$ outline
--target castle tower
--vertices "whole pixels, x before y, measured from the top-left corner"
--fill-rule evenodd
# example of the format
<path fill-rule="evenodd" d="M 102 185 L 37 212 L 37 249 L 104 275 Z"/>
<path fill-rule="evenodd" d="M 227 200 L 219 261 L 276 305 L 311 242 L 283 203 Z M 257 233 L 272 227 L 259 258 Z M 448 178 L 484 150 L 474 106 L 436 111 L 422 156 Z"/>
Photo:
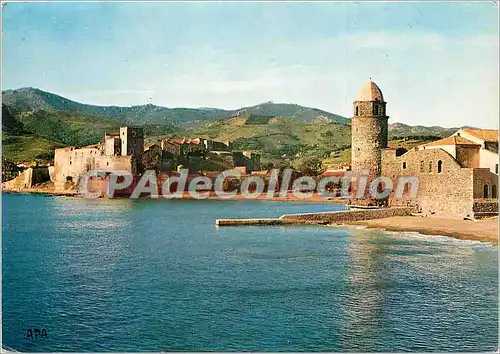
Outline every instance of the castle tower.
<path fill-rule="evenodd" d="M 358 96 L 354 102 L 354 115 L 351 120 L 352 147 L 351 164 L 351 168 L 354 174 L 367 170 L 371 180 L 381 174 L 381 157 L 383 148 L 387 148 L 388 136 L 388 116 L 386 116 L 386 103 L 379 87 L 370 79 L 360 90 Z"/>
<path fill-rule="evenodd" d="M 142 164 L 142 158 L 144 150 L 144 135 L 142 127 L 120 127 L 121 154 L 123 156 L 132 156 L 133 160 L 134 169 L 134 173 L 141 171 L 143 167 Z"/>
<path fill-rule="evenodd" d="M 120 127 L 121 151 L 121 156 L 136 156 L 139 160 L 142 156 L 144 149 L 144 137 L 143 128 L 139 127 Z"/>

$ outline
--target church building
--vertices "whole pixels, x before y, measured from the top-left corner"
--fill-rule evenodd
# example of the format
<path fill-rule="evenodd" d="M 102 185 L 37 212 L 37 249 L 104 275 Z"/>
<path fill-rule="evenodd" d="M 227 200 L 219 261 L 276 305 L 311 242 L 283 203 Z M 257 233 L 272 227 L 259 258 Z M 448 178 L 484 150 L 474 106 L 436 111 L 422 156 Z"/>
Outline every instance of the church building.
<path fill-rule="evenodd" d="M 379 176 L 391 178 L 395 187 L 399 177 L 418 177 L 418 191 L 415 197 L 410 197 L 410 193 L 405 193 L 402 198 L 396 198 L 394 190 L 385 202 L 390 206 L 405 205 L 413 205 L 424 213 L 444 215 L 461 218 L 465 217 L 476 218 L 498 215 L 498 131 L 467 128 L 461 129 L 450 137 L 414 148 L 408 151 L 403 148 L 388 148 L 388 117 L 386 112 L 387 104 L 380 89 L 375 82 L 370 80 L 361 89 L 354 103 L 354 115 L 351 120 L 352 138 L 352 146 L 351 169 L 354 176 L 363 172 L 368 173 L 369 182 Z M 352 204 L 377 204 L 365 196 L 365 198 L 353 199 Z"/>

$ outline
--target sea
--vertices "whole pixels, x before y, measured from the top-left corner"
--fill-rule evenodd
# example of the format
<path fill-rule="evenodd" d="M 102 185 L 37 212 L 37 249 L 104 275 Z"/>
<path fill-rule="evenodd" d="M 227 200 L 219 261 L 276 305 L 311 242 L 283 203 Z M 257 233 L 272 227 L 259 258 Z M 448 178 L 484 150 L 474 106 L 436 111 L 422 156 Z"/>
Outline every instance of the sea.
<path fill-rule="evenodd" d="M 2 344 L 17 351 L 32 352 L 267 351 L 353 351 L 357 352 L 378 351 L 494 351 L 498 346 L 498 248 L 491 244 L 409 232 L 393 232 L 357 227 L 305 226 L 276 226 L 216 227 L 215 218 L 274 217 L 288 213 L 342 210 L 341 204 L 263 201 L 86 199 L 81 198 L 23 194 L 2 194 Z"/>

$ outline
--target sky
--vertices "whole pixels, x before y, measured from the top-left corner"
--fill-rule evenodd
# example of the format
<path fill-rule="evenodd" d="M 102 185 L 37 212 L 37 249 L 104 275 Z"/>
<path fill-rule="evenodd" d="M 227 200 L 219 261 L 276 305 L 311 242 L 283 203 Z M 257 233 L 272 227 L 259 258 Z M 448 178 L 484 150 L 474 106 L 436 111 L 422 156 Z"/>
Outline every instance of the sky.
<path fill-rule="evenodd" d="M 2 89 L 36 87 L 87 104 L 131 106 L 149 103 L 169 107 L 211 107 L 234 109 L 266 102 L 293 103 L 322 109 L 348 117 L 352 116 L 352 104 L 361 86 L 370 78 L 379 85 L 387 102 L 388 121 L 417 125 L 454 127 L 466 125 L 497 129 L 499 124 L 498 6 L 491 2 L 400 2 L 229 2 L 155 2 L 7 3 L 2 10 Z"/>

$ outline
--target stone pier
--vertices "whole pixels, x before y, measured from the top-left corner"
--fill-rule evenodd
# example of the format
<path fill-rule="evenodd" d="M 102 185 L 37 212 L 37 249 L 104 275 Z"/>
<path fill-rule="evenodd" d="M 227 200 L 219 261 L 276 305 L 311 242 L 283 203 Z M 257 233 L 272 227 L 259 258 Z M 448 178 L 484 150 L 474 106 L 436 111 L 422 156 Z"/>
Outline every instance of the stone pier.
<path fill-rule="evenodd" d="M 408 216 L 416 211 L 414 207 L 393 207 L 391 208 L 368 209 L 358 210 L 356 209 L 344 211 L 310 213 L 292 214 L 285 214 L 278 218 L 234 219 L 216 219 L 216 226 L 254 226 L 277 225 L 318 224 L 340 224 L 349 223 L 356 221 L 378 219 L 396 216 Z"/>

